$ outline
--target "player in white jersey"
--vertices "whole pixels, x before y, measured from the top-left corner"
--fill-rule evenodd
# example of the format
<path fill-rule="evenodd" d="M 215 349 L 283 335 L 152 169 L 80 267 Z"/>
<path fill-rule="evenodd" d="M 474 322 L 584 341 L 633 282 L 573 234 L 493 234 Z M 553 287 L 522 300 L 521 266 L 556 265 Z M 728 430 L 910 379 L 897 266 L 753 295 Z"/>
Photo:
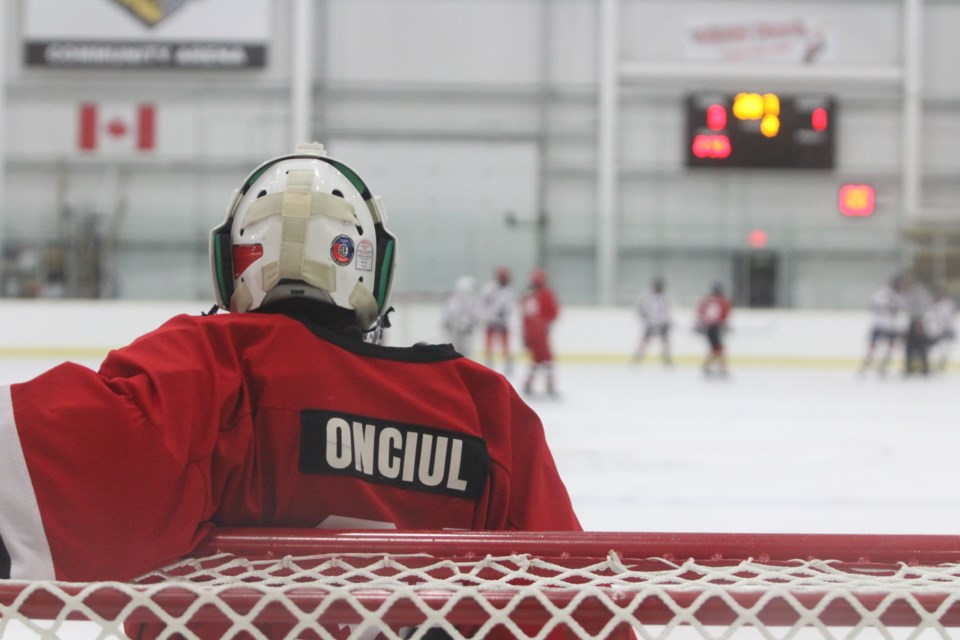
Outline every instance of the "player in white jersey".
<path fill-rule="evenodd" d="M 516 304 L 516 295 L 511 283 L 511 272 L 506 266 L 499 266 L 496 271 L 495 280 L 487 283 L 481 293 L 481 305 L 484 316 L 486 333 L 485 338 L 485 361 L 488 366 L 492 366 L 494 353 L 496 347 L 495 343 L 499 342 L 500 349 L 504 362 L 505 371 L 510 372 L 512 368 L 512 355 L 510 347 L 510 337 L 509 333 L 510 319 Z"/>
<path fill-rule="evenodd" d="M 656 278 L 652 284 L 652 289 L 641 296 L 637 305 L 638 312 L 643 324 L 643 332 L 632 362 L 639 364 L 643 359 L 650 340 L 655 337 L 659 337 L 661 345 L 661 356 L 664 364 L 668 366 L 672 363 L 671 359 L 669 333 L 671 324 L 672 310 L 671 302 L 665 291 L 665 284 L 663 278 Z"/>
<path fill-rule="evenodd" d="M 469 276 L 463 276 L 457 279 L 453 293 L 445 301 L 442 320 L 444 329 L 456 351 L 465 356 L 470 358 L 472 349 L 473 333 L 480 321 L 480 311 L 475 290 L 475 279 Z"/>
<path fill-rule="evenodd" d="M 931 344 L 931 358 L 934 370 L 943 372 L 947 369 L 955 337 L 956 304 L 943 287 L 939 287 L 936 292 L 935 300 L 928 315 L 927 321 L 929 329 Z"/>
<path fill-rule="evenodd" d="M 903 292 L 907 283 L 904 275 L 896 275 L 885 285 L 873 293 L 870 299 L 870 307 L 872 315 L 868 348 L 861 367 L 861 373 L 868 371 L 873 365 L 880 344 L 883 343 L 883 352 L 876 367 L 878 374 L 885 374 L 891 358 L 897 341 L 903 334 L 900 317 L 905 310 L 905 301 L 903 297 Z"/>

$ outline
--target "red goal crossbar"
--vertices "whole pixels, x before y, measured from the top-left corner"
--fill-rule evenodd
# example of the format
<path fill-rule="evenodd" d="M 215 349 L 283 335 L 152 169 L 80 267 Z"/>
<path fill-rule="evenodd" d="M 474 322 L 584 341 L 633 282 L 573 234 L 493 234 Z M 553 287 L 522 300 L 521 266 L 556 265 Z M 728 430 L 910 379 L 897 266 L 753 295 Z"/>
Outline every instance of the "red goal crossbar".
<path fill-rule="evenodd" d="M 317 553 L 428 553 L 440 556 L 467 556 L 530 553 L 550 557 L 602 557 L 612 550 L 624 558 L 689 558 L 718 561 L 750 558 L 780 561 L 817 558 L 857 564 L 878 563 L 882 564 L 935 565 L 960 562 L 960 535 L 782 534 L 728 533 L 602 532 L 518 532 L 514 531 L 402 532 L 389 530 L 337 532 L 318 529 L 220 528 L 206 538 L 191 555 L 204 557 L 221 551 L 247 557 L 271 557 Z"/>
<path fill-rule="evenodd" d="M 158 622 L 189 614 L 191 623 L 222 622 L 226 611 L 230 616 L 256 610 L 256 624 L 290 624 L 292 612 L 317 612 L 323 624 L 358 624 L 373 611 L 386 624 L 396 627 L 425 624 L 432 612 L 443 611 L 455 625 L 483 625 L 494 611 L 507 611 L 513 624 L 539 627 L 560 616 L 564 625 L 597 631 L 615 623 L 653 625 L 680 624 L 793 626 L 812 616 L 823 626 L 915 626 L 960 627 L 960 536 L 900 535 L 503 532 L 332 532 L 309 529 L 222 529 L 212 534 L 181 564 L 133 583 L 86 584 L 10 582 L 0 585 L 0 607 L 29 618 L 89 618 L 87 609 L 111 620 L 121 615 L 128 622 Z M 250 564 L 279 562 L 266 579 L 237 576 L 236 582 L 223 582 L 216 566 L 224 558 L 243 559 L 221 575 L 231 576 Z M 401 590 L 414 583 L 414 599 L 397 598 L 382 583 L 365 584 L 365 576 L 398 577 Z M 295 572 L 332 558 L 338 559 L 318 574 Z M 212 606 L 203 599 L 211 582 L 224 606 Z M 262 605 L 266 592 L 282 582 L 282 595 Z M 465 577 L 469 577 L 469 594 L 459 592 Z M 545 575 L 544 587 L 530 587 Z M 81 601 L 81 610 L 63 611 Z M 524 573 L 502 564 L 522 565 Z M 529 559 L 535 559 L 538 568 L 528 569 Z"/>

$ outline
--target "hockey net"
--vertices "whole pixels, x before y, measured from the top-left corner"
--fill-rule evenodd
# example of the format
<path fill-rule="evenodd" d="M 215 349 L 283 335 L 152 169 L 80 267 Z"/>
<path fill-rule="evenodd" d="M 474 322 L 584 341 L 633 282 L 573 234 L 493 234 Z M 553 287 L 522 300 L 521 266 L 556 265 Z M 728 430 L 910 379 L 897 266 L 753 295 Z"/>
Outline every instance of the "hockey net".
<path fill-rule="evenodd" d="M 215 532 L 187 559 L 128 583 L 7 582 L 0 584 L 0 632 L 16 624 L 43 637 L 63 637 L 72 620 L 88 620 L 97 630 L 93 637 L 124 637 L 124 625 L 150 630 L 159 637 L 308 638 L 435 638 L 440 631 L 453 638 L 875 638 L 960 637 L 960 536 L 923 536 L 458 532 L 454 533 L 342 532 L 237 529 Z"/>

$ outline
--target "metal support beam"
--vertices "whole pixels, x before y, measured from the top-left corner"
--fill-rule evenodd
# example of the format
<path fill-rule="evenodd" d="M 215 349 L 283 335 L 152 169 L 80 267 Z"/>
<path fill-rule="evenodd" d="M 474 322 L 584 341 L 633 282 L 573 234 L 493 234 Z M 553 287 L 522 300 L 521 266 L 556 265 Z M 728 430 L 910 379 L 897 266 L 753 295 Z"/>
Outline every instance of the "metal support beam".
<path fill-rule="evenodd" d="M 797 66 L 739 63 L 719 64 L 623 61 L 620 66 L 621 76 L 624 82 L 634 83 L 655 81 L 659 85 L 672 84 L 685 87 L 693 83 L 744 84 L 770 86 L 777 85 L 789 88 L 804 85 L 821 90 L 827 90 L 834 86 L 845 88 L 855 85 L 896 88 L 902 83 L 903 69 L 897 65 L 837 65 Z"/>
<path fill-rule="evenodd" d="M 0 126 L 0 247 L 2 249 L 5 239 L 3 230 L 6 216 L 5 182 L 7 155 L 3 133 L 4 127 Z M 10 47 L 0 47 L 0 124 L 6 124 L 6 89 L 8 81 L 7 75 L 8 63 L 6 54 Z M 0 34 L 8 34 L 8 24 L 7 17 L 11 3 L 0 2 Z"/>
<path fill-rule="evenodd" d="M 920 194 L 920 167 L 922 106 L 921 102 L 922 82 L 922 62 L 923 0 L 903 0 L 903 61 L 902 112 L 902 153 L 901 160 L 902 182 L 902 200 L 903 224 L 908 225 L 914 223 L 919 216 L 922 206 Z"/>
<path fill-rule="evenodd" d="M 547 167 L 549 162 L 548 151 L 549 129 L 549 107 L 552 72 L 550 45 L 553 28 L 553 0 L 541 0 L 540 7 L 539 51 L 540 55 L 539 73 L 540 87 L 538 99 L 538 124 L 539 128 L 536 141 L 538 173 L 535 207 L 537 223 L 536 228 L 536 246 L 535 267 L 546 269 L 547 250 L 549 227 L 549 214 L 547 210 Z"/>
<path fill-rule="evenodd" d="M 313 0 L 293 0 L 291 10 L 290 97 L 290 133 L 291 139 L 287 150 L 292 150 L 297 143 L 313 141 L 312 123 L 313 56 L 314 48 L 313 28 L 314 30 Z"/>
<path fill-rule="evenodd" d="M 598 53 L 599 67 L 598 72 L 597 165 L 597 234 L 596 238 L 597 302 L 606 305 L 614 303 L 614 278 L 618 248 L 616 236 L 618 177 L 617 163 L 618 153 L 617 139 L 619 86 L 619 0 L 601 0 L 599 8 Z"/>

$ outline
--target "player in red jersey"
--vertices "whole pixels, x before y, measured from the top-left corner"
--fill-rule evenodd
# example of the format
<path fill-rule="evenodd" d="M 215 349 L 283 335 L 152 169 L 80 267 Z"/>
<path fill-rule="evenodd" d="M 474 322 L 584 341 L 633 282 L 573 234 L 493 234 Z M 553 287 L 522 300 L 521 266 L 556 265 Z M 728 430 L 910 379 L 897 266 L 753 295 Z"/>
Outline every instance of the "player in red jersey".
<path fill-rule="evenodd" d="M 708 342 L 708 354 L 703 364 L 703 373 L 709 376 L 714 374 L 725 376 L 728 372 L 725 351 L 723 341 L 723 334 L 726 329 L 731 307 L 731 302 L 723 293 L 722 285 L 716 283 L 709 294 L 699 304 L 697 310 L 697 328 L 704 333 Z"/>
<path fill-rule="evenodd" d="M 553 356 L 550 344 L 550 327 L 559 315 L 559 307 L 553 290 L 547 285 L 545 272 L 541 269 L 535 269 L 530 276 L 530 288 L 521 301 L 523 321 L 523 338 L 531 359 L 531 366 L 524 384 L 524 391 L 528 394 L 532 393 L 535 380 L 541 372 L 544 374 L 547 394 L 553 395 L 556 393 L 553 367 Z"/>
<path fill-rule="evenodd" d="M 218 306 L 231 313 L 174 317 L 157 329 L 108 354 L 97 372 L 68 362 L 29 381 L 0 388 L 0 457 L 6 478 L 0 485 L 0 530 L 6 575 L 19 579 L 127 580 L 187 554 L 214 526 L 234 526 L 510 530 L 577 530 L 579 525 L 536 416 L 503 376 L 440 345 L 389 347 L 369 342 L 389 307 L 396 241 L 386 228 L 383 204 L 352 169 L 313 144 L 262 164 L 244 182 L 229 207 L 226 220 L 211 233 L 210 250 Z"/>

